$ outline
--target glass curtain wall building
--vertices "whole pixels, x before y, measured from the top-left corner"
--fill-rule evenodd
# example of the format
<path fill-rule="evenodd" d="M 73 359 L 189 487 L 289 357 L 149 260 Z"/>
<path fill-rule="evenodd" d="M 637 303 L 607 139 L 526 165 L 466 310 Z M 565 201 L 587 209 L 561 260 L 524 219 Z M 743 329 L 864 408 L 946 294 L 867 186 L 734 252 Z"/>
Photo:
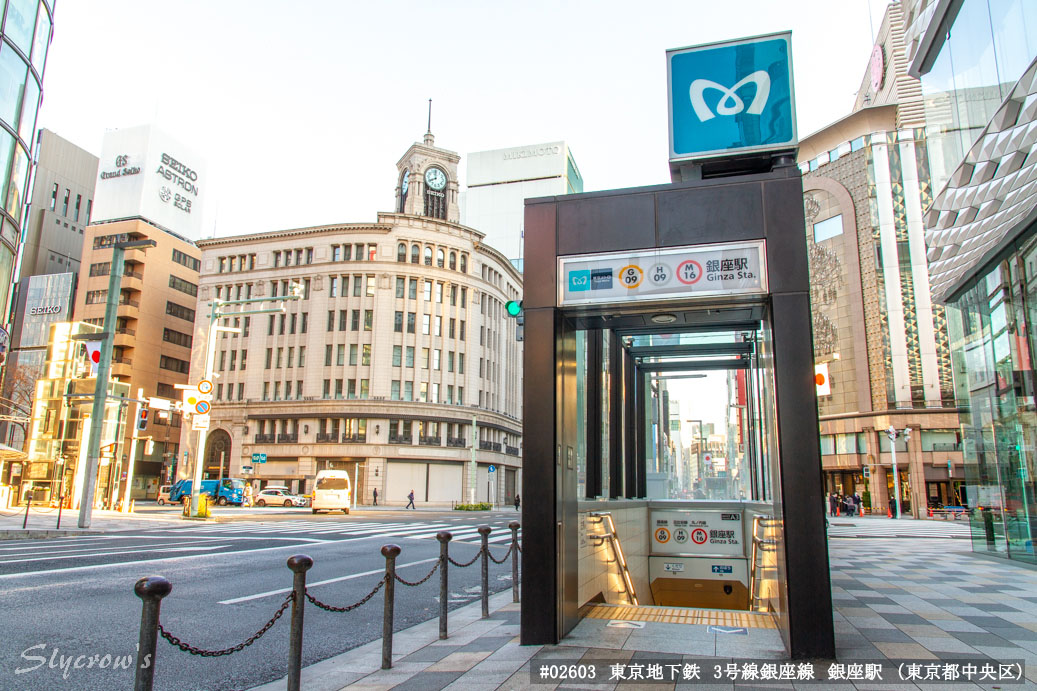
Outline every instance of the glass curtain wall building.
<path fill-rule="evenodd" d="M 939 190 L 925 216 L 927 251 L 934 296 L 948 306 L 948 323 L 956 396 L 966 404 L 962 415 L 967 501 L 971 510 L 974 550 L 1036 564 L 1033 541 L 1037 528 L 1037 492 L 1034 455 L 1037 451 L 1037 392 L 1033 364 L 1037 349 L 1037 190 L 1037 7 L 1031 0 L 966 0 L 958 4 L 918 0 L 907 3 L 909 20 L 908 42 L 911 71 L 922 79 L 934 180 Z"/>
<path fill-rule="evenodd" d="M 0 3 L 3 10 L 2 39 L 0 43 L 0 151 L 0 274 L 0 321 L 5 321 L 9 310 L 10 289 L 18 248 L 29 180 L 36 127 L 36 120 L 41 98 L 45 62 L 52 34 L 52 11 L 55 0 L 8 0 Z"/>

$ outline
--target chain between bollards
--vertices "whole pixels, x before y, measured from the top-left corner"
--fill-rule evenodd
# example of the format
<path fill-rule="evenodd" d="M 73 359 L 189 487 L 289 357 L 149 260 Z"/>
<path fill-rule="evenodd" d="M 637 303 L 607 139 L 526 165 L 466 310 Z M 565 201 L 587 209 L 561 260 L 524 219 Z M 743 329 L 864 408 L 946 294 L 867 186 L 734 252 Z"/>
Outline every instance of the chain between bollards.
<path fill-rule="evenodd" d="M 448 638 L 448 621 L 447 617 L 448 611 L 449 588 L 448 583 L 449 543 L 452 538 L 451 532 L 443 531 L 436 534 L 437 539 L 440 543 L 440 564 L 441 576 L 440 580 L 439 625 L 439 638 L 442 640 Z"/>
<path fill-rule="evenodd" d="M 518 537 L 518 531 L 521 524 L 517 521 L 511 521 L 508 526 L 512 534 L 512 544 L 511 551 L 512 561 L 513 603 L 517 603 L 520 601 L 519 592 Z"/>
<path fill-rule="evenodd" d="M 381 553 L 386 559 L 385 591 L 382 644 L 382 669 L 392 669 L 392 658 L 394 603 L 394 595 L 396 576 L 396 560 L 402 549 L 393 543 L 381 547 Z"/>
<path fill-rule="evenodd" d="M 482 618 L 489 618 L 489 595 L 488 591 L 489 569 L 489 554 L 488 537 L 492 529 L 489 525 L 478 526 L 477 532 L 481 535 L 481 552 L 482 556 L 481 571 L 481 598 Z"/>
<path fill-rule="evenodd" d="M 313 559 L 306 555 L 294 555 L 287 560 L 287 566 L 293 573 L 293 595 L 290 630 L 287 687 L 288 691 L 301 691 L 301 673 L 304 615 L 306 588 L 306 573 L 313 565 Z"/>
<path fill-rule="evenodd" d="M 139 635 L 135 677 L 134 691 L 152 691 L 156 661 L 155 659 L 161 600 L 171 592 L 172 586 L 170 582 L 161 576 L 152 576 L 139 579 L 134 586 L 134 592 L 142 601 L 142 614 Z"/>

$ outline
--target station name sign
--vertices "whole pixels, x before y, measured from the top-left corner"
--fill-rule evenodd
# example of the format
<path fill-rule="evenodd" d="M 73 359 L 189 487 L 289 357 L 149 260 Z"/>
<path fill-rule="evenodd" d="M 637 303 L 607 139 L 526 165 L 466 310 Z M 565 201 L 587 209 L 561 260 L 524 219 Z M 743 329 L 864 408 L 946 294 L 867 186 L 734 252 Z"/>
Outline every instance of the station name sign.
<path fill-rule="evenodd" d="M 624 303 L 638 301 L 652 301 L 736 295 L 766 294 L 768 290 L 765 241 L 757 241 L 570 256 L 559 258 L 558 306 Z"/>

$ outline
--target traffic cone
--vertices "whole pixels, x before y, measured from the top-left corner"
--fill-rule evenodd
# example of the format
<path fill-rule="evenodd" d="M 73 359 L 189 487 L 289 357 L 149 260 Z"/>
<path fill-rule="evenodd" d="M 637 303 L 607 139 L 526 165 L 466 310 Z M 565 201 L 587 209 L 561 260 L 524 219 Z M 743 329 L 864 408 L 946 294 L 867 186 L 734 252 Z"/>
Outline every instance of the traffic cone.
<path fill-rule="evenodd" d="M 887 508 L 887 517 L 891 519 L 892 518 L 892 514 L 891 509 L 888 505 Z"/>

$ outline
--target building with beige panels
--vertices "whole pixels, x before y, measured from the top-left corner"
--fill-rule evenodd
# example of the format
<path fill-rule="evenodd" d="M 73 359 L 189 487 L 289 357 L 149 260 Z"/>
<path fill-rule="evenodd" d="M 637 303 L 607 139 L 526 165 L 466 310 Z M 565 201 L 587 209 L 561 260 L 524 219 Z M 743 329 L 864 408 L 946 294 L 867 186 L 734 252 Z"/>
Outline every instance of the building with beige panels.
<path fill-rule="evenodd" d="M 931 298 L 922 216 L 933 195 L 927 152 L 921 91 L 916 80 L 907 75 L 903 49 L 903 21 L 899 4 L 888 7 L 852 114 L 801 141 L 800 152 L 810 265 L 815 361 L 828 376 L 827 387 L 818 391 L 822 461 L 827 492 L 860 493 L 875 511 L 886 513 L 893 486 L 891 443 L 885 429 L 912 430 L 908 441 L 898 437 L 895 449 L 901 485 L 900 506 L 917 516 L 929 506 L 964 503 L 961 430 L 952 381 L 946 314 Z"/>
<path fill-rule="evenodd" d="M 457 154 L 435 147 L 431 133 L 412 146 L 397 165 L 395 213 L 379 213 L 375 223 L 347 223 L 203 240 L 198 312 L 192 334 L 196 344 L 191 379 L 201 379 L 212 300 L 222 300 L 223 323 L 242 332 L 215 334 L 215 389 L 203 470 L 206 477 L 226 476 L 243 477 L 260 485 L 283 484 L 297 492 L 308 492 L 319 469 L 344 469 L 357 480 L 359 502 L 370 503 L 405 504 L 412 489 L 419 505 L 469 501 L 471 488 L 479 501 L 511 502 L 521 486 L 521 352 L 514 320 L 506 316 L 505 303 L 521 296 L 521 277 L 504 255 L 483 243 L 483 233 L 457 223 Z M 283 303 L 285 312 L 233 316 L 233 312 L 275 308 Z M 197 435 L 185 431 L 184 439 L 192 454 Z M 302 299 L 280 301 L 295 285 Z M 235 300 L 270 300 L 234 306 Z M 254 454 L 266 454 L 266 462 L 252 462 Z"/>
<path fill-rule="evenodd" d="M 175 387 L 188 381 L 198 289 L 200 252 L 191 241 L 138 219 L 90 224 L 85 230 L 81 272 L 74 310 L 75 320 L 103 325 L 114 242 L 148 238 L 156 243 L 154 248 L 126 250 L 114 336 L 111 370 L 112 379 L 129 385 L 130 396 L 136 399 L 141 391 L 146 398 L 178 399 L 180 394 Z M 178 458 L 180 439 L 180 414 L 170 411 L 152 410 L 147 428 L 140 436 L 150 436 L 154 444 L 150 455 L 144 443 L 137 444 L 132 497 L 137 498 L 156 498 L 159 485 L 168 479 L 172 463 Z M 123 458 L 131 453 L 134 425 L 129 424 L 116 455 L 116 462 L 125 466 Z"/>

